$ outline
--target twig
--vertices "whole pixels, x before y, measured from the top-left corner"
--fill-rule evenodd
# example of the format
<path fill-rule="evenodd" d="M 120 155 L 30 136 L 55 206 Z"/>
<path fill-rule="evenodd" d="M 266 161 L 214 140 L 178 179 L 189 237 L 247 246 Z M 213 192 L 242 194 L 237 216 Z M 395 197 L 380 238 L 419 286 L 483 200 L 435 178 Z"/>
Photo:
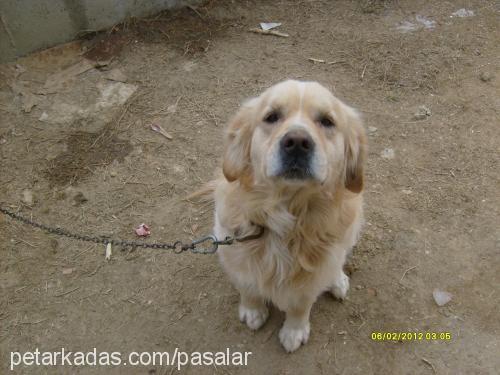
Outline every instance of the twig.
<path fill-rule="evenodd" d="M 107 130 L 107 129 L 105 130 L 96 138 L 92 144 L 88 149 L 87 151 L 91 150 L 96 144 L 100 139 L 101 138 L 106 134 Z"/>
<path fill-rule="evenodd" d="M 86 249 L 80 252 L 76 255 L 75 255 L 74 259 L 78 258 L 78 257 L 87 252 L 96 247 L 96 244 L 94 244 L 92 245 Z"/>
<path fill-rule="evenodd" d="M 404 272 L 400 280 L 401 283 L 403 279 L 407 273 L 408 272 L 411 270 L 416 268 L 417 266 L 418 268 L 418 265 L 414 265 L 416 266 L 411 267 L 404 271 Z"/>
<path fill-rule="evenodd" d="M 15 239 L 26 244 L 31 247 L 36 248 L 37 248 L 37 246 L 29 242 L 19 238 L 17 238 Z"/>
<path fill-rule="evenodd" d="M 7 34 L 12 45 L 12 47 L 17 48 L 12 34 L 7 24 L 3 15 L 2 13 L 0 16 L 0 19 L 5 30 Z"/>
<path fill-rule="evenodd" d="M 314 63 L 325 63 L 325 60 L 321 59 L 311 58 L 311 57 L 306 60 L 308 60 Z"/>
<path fill-rule="evenodd" d="M 187 4 L 187 8 L 188 8 L 194 12 L 203 20 L 204 20 L 204 18 L 201 14 L 194 6 L 188 5 Z"/>
<path fill-rule="evenodd" d="M 193 266 L 189 265 L 190 266 L 186 266 L 175 271 L 172 275 L 172 277 L 176 275 L 178 273 L 186 269 L 193 268 Z"/>
<path fill-rule="evenodd" d="M 114 213 L 116 215 L 120 213 L 125 210 L 131 206 L 136 203 L 136 200 L 133 200 L 126 205 Z"/>
<path fill-rule="evenodd" d="M 20 322 L 20 324 L 38 324 L 40 323 L 48 320 L 48 318 L 44 318 L 46 319 L 42 319 L 32 322 Z"/>
<path fill-rule="evenodd" d="M 363 321 L 359 327 L 356 329 L 359 330 L 366 324 L 366 321 L 363 320 Z"/>
<path fill-rule="evenodd" d="M 430 361 L 423 357 L 422 356 L 421 360 L 432 368 L 433 372 L 436 373 L 436 370 L 434 366 Z"/>
<path fill-rule="evenodd" d="M 103 265 L 104 264 L 99 264 L 94 271 L 86 275 L 87 277 L 91 277 L 94 276 Z"/>
<path fill-rule="evenodd" d="M 367 66 L 367 64 L 365 64 L 364 68 L 361 75 L 361 81 L 364 77 Z"/>
<path fill-rule="evenodd" d="M 53 296 L 55 297 L 59 297 L 67 295 L 79 289 L 80 289 L 80 287 L 76 287 L 76 288 L 70 290 L 56 295 Z"/>
<path fill-rule="evenodd" d="M 329 65 L 337 64 L 341 63 L 345 63 L 347 61 L 343 60 L 336 60 L 334 61 L 330 61 L 326 63 Z"/>
<path fill-rule="evenodd" d="M 284 33 L 274 30 L 264 30 L 256 28 L 253 28 L 248 31 L 255 33 L 267 35 L 272 35 L 286 38 L 290 36 L 289 34 Z"/>

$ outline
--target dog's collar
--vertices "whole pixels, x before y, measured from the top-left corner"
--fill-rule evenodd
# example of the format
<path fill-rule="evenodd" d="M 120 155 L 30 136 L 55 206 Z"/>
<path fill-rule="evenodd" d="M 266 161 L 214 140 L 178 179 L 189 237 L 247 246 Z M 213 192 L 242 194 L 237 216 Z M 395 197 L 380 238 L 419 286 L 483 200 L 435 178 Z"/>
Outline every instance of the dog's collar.
<path fill-rule="evenodd" d="M 237 228 L 235 231 L 235 235 L 234 240 L 238 242 L 244 242 L 254 240 L 259 238 L 262 237 L 265 231 L 265 227 L 260 225 L 254 224 L 256 223 L 251 222 L 251 224 L 257 228 L 257 232 L 249 235 L 243 236 L 240 235 L 241 228 Z"/>

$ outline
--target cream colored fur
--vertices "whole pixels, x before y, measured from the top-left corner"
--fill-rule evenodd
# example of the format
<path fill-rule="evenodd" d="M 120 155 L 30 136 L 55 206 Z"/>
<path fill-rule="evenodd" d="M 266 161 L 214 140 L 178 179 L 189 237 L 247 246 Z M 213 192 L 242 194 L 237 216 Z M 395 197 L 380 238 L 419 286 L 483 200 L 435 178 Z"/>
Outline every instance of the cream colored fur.
<path fill-rule="evenodd" d="M 322 292 L 329 291 L 339 299 L 345 298 L 350 281 L 343 271 L 346 256 L 357 241 L 363 221 L 362 204 L 363 170 L 366 148 L 366 137 L 357 113 L 332 95 L 325 87 L 313 82 L 285 81 L 267 90 L 260 96 L 244 104 L 229 126 L 226 135 L 226 148 L 223 166 L 224 176 L 216 180 L 214 193 L 215 205 L 215 236 L 220 237 L 255 233 L 257 224 L 265 228 L 264 235 L 259 239 L 221 247 L 219 251 L 220 260 L 231 281 L 241 294 L 239 317 L 252 329 L 260 328 L 268 317 L 267 303 L 272 303 L 287 315 L 279 336 L 282 346 L 290 353 L 307 342 L 310 332 L 309 314 L 313 303 Z M 298 127 L 309 135 L 316 145 L 311 167 L 313 178 L 302 181 L 287 180 L 273 174 L 279 167 L 279 156 L 276 152 L 277 144 L 286 132 Z M 283 114 L 279 122 L 272 124 L 262 121 L 270 110 L 278 110 Z M 318 116 L 328 116 L 335 126 L 326 128 L 321 124 Z"/>

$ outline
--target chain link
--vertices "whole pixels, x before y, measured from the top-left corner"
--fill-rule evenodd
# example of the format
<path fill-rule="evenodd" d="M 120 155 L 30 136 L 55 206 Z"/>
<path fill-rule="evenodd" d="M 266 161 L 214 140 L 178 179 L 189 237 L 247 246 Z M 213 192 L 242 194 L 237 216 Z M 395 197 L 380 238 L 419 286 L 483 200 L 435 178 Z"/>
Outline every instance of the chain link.
<path fill-rule="evenodd" d="M 118 246 L 124 248 L 132 248 L 134 249 L 139 247 L 153 249 L 173 250 L 176 255 L 189 250 L 193 253 L 200 254 L 212 254 L 216 252 L 219 245 L 232 245 L 234 241 L 241 242 L 252 240 L 261 237 L 264 232 L 264 228 L 260 227 L 259 232 L 255 234 L 243 237 L 234 237 L 228 236 L 223 240 L 219 240 L 213 235 L 206 236 L 188 243 L 177 241 L 173 243 L 152 243 L 133 241 L 111 239 L 105 236 L 92 236 L 73 233 L 65 229 L 58 227 L 52 227 L 32 220 L 2 207 L 0 207 L 0 212 L 18 221 L 52 234 L 69 238 L 81 241 L 107 245 Z M 209 246 L 197 248 L 197 246 L 209 241 Z"/>

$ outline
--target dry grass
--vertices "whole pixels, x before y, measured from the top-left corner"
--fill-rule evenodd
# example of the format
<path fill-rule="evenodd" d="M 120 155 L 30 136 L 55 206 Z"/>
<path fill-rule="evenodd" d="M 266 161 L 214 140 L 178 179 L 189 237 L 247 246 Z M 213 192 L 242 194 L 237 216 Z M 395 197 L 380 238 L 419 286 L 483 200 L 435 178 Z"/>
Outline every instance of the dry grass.
<path fill-rule="evenodd" d="M 396 32 L 379 34 L 374 34 L 370 39 L 360 33 L 354 34 L 338 29 L 332 35 L 339 50 L 345 51 L 338 58 L 347 61 L 347 66 L 356 72 L 362 80 L 377 84 L 387 88 L 403 88 L 413 90 L 422 89 L 435 90 L 438 83 L 447 80 L 455 80 L 457 67 L 464 63 L 464 49 L 471 50 L 474 45 L 466 40 L 460 39 L 455 39 L 450 35 L 439 38 L 422 38 L 419 33 L 400 34 Z M 452 34 L 451 29 L 448 34 Z"/>

